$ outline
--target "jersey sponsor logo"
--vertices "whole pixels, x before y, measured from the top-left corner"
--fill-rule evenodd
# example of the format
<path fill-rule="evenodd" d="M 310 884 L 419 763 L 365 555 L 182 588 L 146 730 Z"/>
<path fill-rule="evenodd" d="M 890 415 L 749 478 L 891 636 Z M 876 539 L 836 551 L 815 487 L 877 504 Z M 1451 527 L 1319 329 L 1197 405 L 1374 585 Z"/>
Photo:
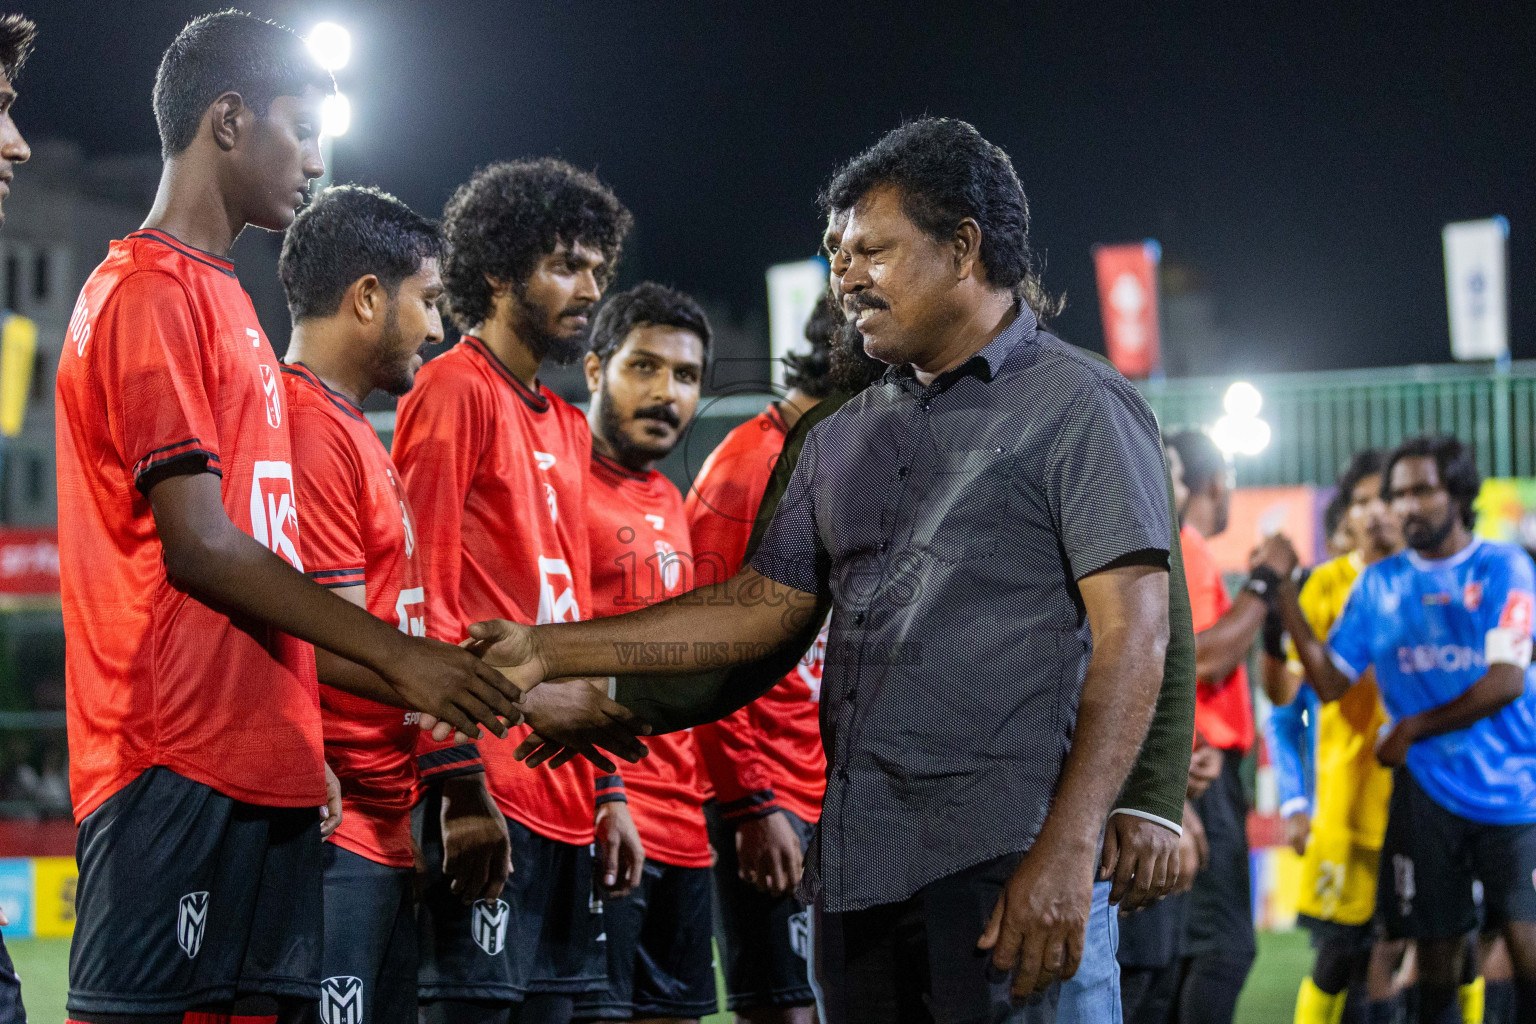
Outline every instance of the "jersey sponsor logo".
<path fill-rule="evenodd" d="M 677 589 L 682 577 L 682 561 L 675 549 L 667 541 L 658 539 L 654 543 L 656 563 L 664 590 L 669 593 Z M 653 518 L 647 515 L 647 519 Z"/>
<path fill-rule="evenodd" d="M 279 380 L 271 367 L 265 363 L 259 363 L 258 367 L 264 394 L 267 421 L 272 428 L 279 428 L 281 424 L 281 408 L 279 394 Z"/>
<path fill-rule="evenodd" d="M 1315 892 L 1321 916 L 1326 920 L 1331 920 L 1337 913 L 1345 890 L 1347 865 L 1341 863 L 1321 861 L 1318 868 L 1318 875 L 1315 885 Z"/>
<path fill-rule="evenodd" d="M 643 518 L 656 530 L 660 531 L 664 529 L 664 517 L 653 514 L 644 514 Z"/>
<path fill-rule="evenodd" d="M 356 976 L 333 976 L 322 981 L 319 1007 L 322 1024 L 363 1024 L 364 1016 L 363 984 Z"/>
<path fill-rule="evenodd" d="M 1414 867 L 1412 859 L 1400 854 L 1393 854 L 1394 891 L 1398 898 L 1400 916 L 1406 918 L 1412 915 L 1412 902 L 1416 894 Z"/>
<path fill-rule="evenodd" d="M 802 910 L 790 916 L 787 921 L 790 949 L 803 960 L 809 961 L 810 945 L 810 933 L 809 910 Z"/>
<path fill-rule="evenodd" d="M 253 348 L 259 348 L 261 339 L 260 332 L 254 328 L 245 328 L 245 333 Z"/>
<path fill-rule="evenodd" d="M 556 461 L 556 456 L 550 453 L 542 452 L 536 450 L 533 452 L 537 467 L 540 471 L 547 471 L 555 465 Z"/>
<path fill-rule="evenodd" d="M 509 916 L 509 904 L 498 899 L 493 901 L 479 900 L 473 906 L 471 918 L 471 929 L 473 941 L 488 956 L 497 956 L 505 949 L 506 934 Z"/>
<path fill-rule="evenodd" d="M 1470 581 L 1463 587 L 1463 605 L 1470 611 L 1476 611 L 1481 603 L 1483 592 L 1482 584 L 1477 581 Z"/>
<path fill-rule="evenodd" d="M 1533 607 L 1536 601 L 1530 592 L 1512 591 L 1509 595 L 1500 617 L 1499 624 L 1501 628 L 1516 630 L 1528 636 L 1532 631 Z"/>
<path fill-rule="evenodd" d="M 1400 647 L 1397 651 L 1398 669 L 1406 675 L 1439 671 L 1450 673 L 1485 668 L 1484 653 L 1462 645 L 1444 645 L 1422 644 L 1412 647 Z"/>
<path fill-rule="evenodd" d="M 424 587 L 415 587 L 400 591 L 395 608 L 400 631 L 411 636 L 426 637 L 424 612 L 425 598 Z M 421 614 L 411 615 L 412 607 L 421 607 Z"/>
<path fill-rule="evenodd" d="M 551 483 L 545 482 L 544 487 L 546 495 L 546 500 L 550 516 L 552 523 L 558 523 L 558 507 L 557 492 Z"/>
<path fill-rule="evenodd" d="M 290 463 L 275 461 L 258 461 L 254 464 L 250 504 L 252 535 L 259 542 L 288 561 L 299 571 L 304 571 L 297 547 L 298 537 L 298 522 Z"/>
<path fill-rule="evenodd" d="M 824 673 L 825 656 L 828 642 L 831 613 L 829 613 L 811 646 L 807 650 L 796 666 L 795 672 L 808 687 L 811 703 L 819 703 Z"/>
<path fill-rule="evenodd" d="M 575 596 L 573 575 L 565 560 L 540 556 L 538 562 L 540 585 L 540 598 L 535 624 L 580 621 L 580 610 Z"/>
<path fill-rule="evenodd" d="M 414 533 L 410 515 L 398 482 L 392 471 L 386 468 L 386 473 L 391 485 L 394 489 L 401 513 L 405 544 L 405 553 L 408 560 L 413 556 L 415 546 Z"/>
<path fill-rule="evenodd" d="M 92 326 L 90 319 L 90 311 L 82 295 L 73 312 L 68 325 L 68 337 L 76 346 L 77 356 L 82 356 L 91 334 Z"/>
<path fill-rule="evenodd" d="M 1438 592 L 1436 593 L 1429 593 L 1422 595 L 1421 602 L 1424 606 L 1433 607 L 1447 606 L 1451 604 L 1452 599 L 1449 593 Z"/>
<path fill-rule="evenodd" d="M 209 901 L 209 891 L 197 891 L 182 896 L 178 903 L 177 941 L 190 960 L 197 957 L 204 938 Z"/>

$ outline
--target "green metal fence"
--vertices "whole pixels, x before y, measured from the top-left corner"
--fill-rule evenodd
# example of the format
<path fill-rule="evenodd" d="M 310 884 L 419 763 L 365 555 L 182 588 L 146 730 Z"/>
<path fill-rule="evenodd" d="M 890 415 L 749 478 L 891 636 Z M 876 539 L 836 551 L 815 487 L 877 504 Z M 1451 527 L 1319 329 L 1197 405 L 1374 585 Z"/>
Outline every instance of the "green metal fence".
<path fill-rule="evenodd" d="M 1272 442 L 1261 455 L 1235 459 L 1239 486 L 1330 484 L 1349 457 L 1363 447 L 1392 447 L 1407 437 L 1430 432 L 1450 433 L 1473 444 L 1484 476 L 1536 476 L 1536 361 L 1517 361 L 1501 367 L 1490 365 L 1417 366 L 1367 370 L 1246 376 L 1265 396 L 1261 415 L 1272 428 Z M 1222 415 L 1222 399 L 1233 377 L 1206 377 L 1138 384 L 1166 430 L 1208 426 Z"/>

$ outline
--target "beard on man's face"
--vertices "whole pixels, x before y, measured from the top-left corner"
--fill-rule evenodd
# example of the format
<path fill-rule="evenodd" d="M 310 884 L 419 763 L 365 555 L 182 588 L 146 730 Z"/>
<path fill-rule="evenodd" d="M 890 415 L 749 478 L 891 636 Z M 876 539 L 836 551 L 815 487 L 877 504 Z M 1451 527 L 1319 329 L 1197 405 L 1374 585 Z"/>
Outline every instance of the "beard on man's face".
<path fill-rule="evenodd" d="M 412 345 L 404 336 L 399 323 L 398 302 L 391 302 L 388 306 L 381 339 L 375 350 L 375 360 L 374 387 L 394 397 L 405 395 L 413 386 L 419 345 Z"/>
<path fill-rule="evenodd" d="M 559 366 L 571 365 L 588 352 L 591 303 L 575 303 L 562 310 L 558 316 L 553 316 L 548 309 L 529 300 L 520 289 L 513 289 L 513 326 L 518 336 L 541 362 L 549 362 Z M 564 335 L 559 332 L 560 317 L 579 314 L 589 316 L 588 325 L 572 334 Z"/>
<path fill-rule="evenodd" d="M 1423 552 L 1434 551 L 1442 546 L 1454 528 L 1456 520 L 1460 512 L 1453 502 L 1445 514 L 1443 521 L 1437 524 L 1423 517 L 1413 516 L 1405 517 L 1402 528 L 1404 539 L 1408 546 L 1416 551 Z"/>
<path fill-rule="evenodd" d="M 625 427 L 639 419 L 655 419 L 670 424 L 675 430 L 681 426 L 681 421 L 674 410 L 667 406 L 654 406 L 638 409 L 626 419 L 612 398 L 605 375 L 602 380 L 599 391 L 601 436 L 611 445 L 616 461 L 627 468 L 639 471 L 649 463 L 665 458 L 674 449 L 678 435 L 674 434 L 671 442 L 652 442 L 636 441 Z"/>

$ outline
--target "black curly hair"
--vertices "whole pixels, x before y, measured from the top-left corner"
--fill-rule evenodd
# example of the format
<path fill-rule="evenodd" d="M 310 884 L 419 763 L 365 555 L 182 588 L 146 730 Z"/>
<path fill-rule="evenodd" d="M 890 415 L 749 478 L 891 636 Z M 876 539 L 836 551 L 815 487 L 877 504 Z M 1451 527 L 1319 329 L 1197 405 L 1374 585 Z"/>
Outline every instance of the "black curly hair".
<path fill-rule="evenodd" d="M 921 229 L 940 241 L 951 239 L 956 226 L 969 216 L 981 229 L 980 261 L 992 286 L 1012 291 L 1044 321 L 1059 314 L 1064 304 L 1061 297 L 1046 292 L 1040 281 L 1043 266 L 1028 241 L 1029 213 L 1027 200 L 1010 158 L 1001 148 L 985 140 L 971 124 L 957 119 L 931 117 L 912 121 L 894 130 L 839 169 L 819 199 L 827 213 L 850 209 L 875 187 L 887 185 L 900 189 L 904 213 Z"/>
<path fill-rule="evenodd" d="M 1391 501 L 1391 477 L 1396 464 L 1406 458 L 1434 458 L 1441 484 L 1458 507 L 1461 522 L 1469 530 L 1474 529 L 1476 518 L 1474 505 L 1480 490 L 1482 481 L 1473 449 L 1451 435 L 1423 435 L 1405 440 L 1387 456 L 1382 472 L 1382 493 L 1385 500 Z"/>
<path fill-rule="evenodd" d="M 834 388 L 831 378 L 832 353 L 838 333 L 847 321 L 834 296 L 828 290 L 816 303 L 804 327 L 804 337 L 811 346 L 808 352 L 785 355 L 785 381 L 788 386 L 799 390 L 809 397 L 819 400 L 828 396 Z"/>
<path fill-rule="evenodd" d="M 492 288 L 487 279 L 520 283 L 530 275 L 541 258 L 555 251 L 559 243 L 592 245 L 601 251 L 606 259 L 597 276 L 604 287 L 612 277 L 625 238 L 634 221 L 628 209 L 595 176 L 554 157 L 493 164 L 483 168 L 456 190 L 444 209 L 444 226 L 450 249 L 443 273 L 451 318 L 464 331 L 488 319 L 492 311 Z"/>
<path fill-rule="evenodd" d="M 631 289 L 611 296 L 602 307 L 593 323 L 590 340 L 590 349 L 605 364 L 620 347 L 633 329 L 642 325 L 669 326 L 693 332 L 700 338 L 707 360 L 712 334 L 706 313 L 692 297 L 680 291 L 652 282 L 644 282 Z"/>
<path fill-rule="evenodd" d="M 1354 454 L 1338 477 L 1336 483 L 1339 494 L 1347 506 L 1352 500 L 1352 493 L 1362 480 L 1373 475 L 1382 473 L 1386 462 L 1387 453 L 1378 449 L 1364 449 Z"/>
<path fill-rule="evenodd" d="M 441 259 L 446 247 L 441 229 L 392 195 L 371 186 L 345 185 L 329 188 L 299 213 L 285 234 L 277 270 L 286 294 L 290 313 L 295 320 L 334 315 L 348 288 L 364 275 L 375 274 L 392 297 L 403 280 L 419 272 L 425 260 Z"/>
<path fill-rule="evenodd" d="M 210 104 L 225 92 L 238 92 L 245 104 L 264 117 L 273 99 L 283 95 L 299 96 L 308 85 L 328 94 L 335 89 L 333 78 L 313 57 L 303 40 L 287 28 L 232 8 L 198 17 L 185 26 L 164 53 L 155 81 L 153 103 L 164 159 L 176 155 L 189 147 Z"/>
<path fill-rule="evenodd" d="M 36 25 L 21 14 L 0 15 L 0 75 L 14 82 L 32 49 L 36 34 Z"/>

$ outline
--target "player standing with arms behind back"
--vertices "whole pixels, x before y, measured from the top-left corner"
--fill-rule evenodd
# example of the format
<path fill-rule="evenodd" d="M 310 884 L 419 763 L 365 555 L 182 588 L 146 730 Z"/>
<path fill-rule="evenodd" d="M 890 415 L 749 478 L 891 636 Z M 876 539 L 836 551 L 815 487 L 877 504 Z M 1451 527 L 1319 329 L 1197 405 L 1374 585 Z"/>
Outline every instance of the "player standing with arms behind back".
<path fill-rule="evenodd" d="M 693 587 L 692 552 L 682 495 L 654 464 L 673 450 L 691 421 L 698 403 L 711 332 L 705 314 L 691 297 L 651 282 L 609 298 L 596 320 L 585 364 L 593 442 L 588 508 L 594 616 L 620 614 L 684 592 Z M 643 873 L 633 893 L 608 899 L 605 909 L 609 975 L 607 993 L 577 1005 L 583 1019 L 690 1022 L 717 1010 L 712 946 L 711 852 L 703 816 L 704 783 L 692 732 L 682 731 L 646 739 L 650 755 L 624 772 L 633 819 L 646 852 Z"/>
<path fill-rule="evenodd" d="M 433 634 L 457 639 L 469 624 L 490 614 L 525 623 L 575 621 L 592 615 L 585 492 L 593 442 L 584 416 L 536 380 L 543 362 L 569 363 L 585 352 L 587 320 L 611 275 L 632 216 L 598 179 L 558 160 L 492 164 L 455 192 L 444 213 L 449 252 L 444 277 L 450 312 L 466 334 L 457 345 L 426 365 L 399 409 L 393 452 L 418 524 Z M 640 851 L 616 775 L 598 780 L 586 760 L 532 773 L 512 758 L 512 744 L 486 749 L 487 784 L 508 825 L 516 870 L 501 900 L 474 900 L 438 878 L 440 826 L 468 796 L 453 781 L 427 796 L 422 847 L 430 868 L 420 916 L 421 992 L 427 1021 L 557 1023 L 571 1018 L 574 995 L 603 990 L 607 976 L 600 901 L 593 892 L 593 841 L 626 850 L 626 866 L 604 881 L 619 890 L 638 880 Z M 550 702 L 599 704 L 625 720 L 630 716 L 581 680 L 542 685 L 527 696 L 544 708 Z M 632 733 L 608 748 L 639 758 L 646 751 Z M 599 780 L 606 803 L 594 807 Z"/>
<path fill-rule="evenodd" d="M 1536 695 L 1531 665 L 1531 628 L 1536 599 L 1536 569 L 1523 549 L 1473 536 L 1473 505 L 1481 483 L 1472 452 L 1453 437 L 1410 438 L 1391 454 L 1384 468 L 1385 489 L 1409 549 L 1363 569 L 1326 643 L 1315 638 L 1290 585 L 1281 586 L 1281 611 L 1310 681 L 1325 702 L 1344 699 L 1371 669 L 1392 724 L 1374 742 L 1377 759 L 1395 769 L 1376 894 L 1389 938 L 1417 939 L 1422 1021 L 1432 1024 L 1456 1019 L 1464 936 L 1478 925 L 1473 882 L 1482 882 L 1486 933 L 1503 933 L 1514 968 L 1518 1021 L 1536 1022 Z"/>
<path fill-rule="evenodd" d="M 226 255 L 245 224 L 284 230 L 323 168 L 317 145 L 321 102 L 332 83 L 292 32 L 232 11 L 190 22 L 166 52 L 155 84 L 155 108 L 166 166 L 145 228 L 116 243 L 82 289 L 61 355 L 56 391 L 60 546 L 71 777 L 80 868 L 68 1007 L 75 1021 L 180 1021 L 187 1009 L 294 1019 L 319 996 L 321 804 L 326 801 L 315 663 L 309 641 L 374 670 L 403 701 L 467 729 L 517 710 L 505 679 L 460 649 L 404 635 L 302 576 L 288 421 L 278 364 Z"/>

